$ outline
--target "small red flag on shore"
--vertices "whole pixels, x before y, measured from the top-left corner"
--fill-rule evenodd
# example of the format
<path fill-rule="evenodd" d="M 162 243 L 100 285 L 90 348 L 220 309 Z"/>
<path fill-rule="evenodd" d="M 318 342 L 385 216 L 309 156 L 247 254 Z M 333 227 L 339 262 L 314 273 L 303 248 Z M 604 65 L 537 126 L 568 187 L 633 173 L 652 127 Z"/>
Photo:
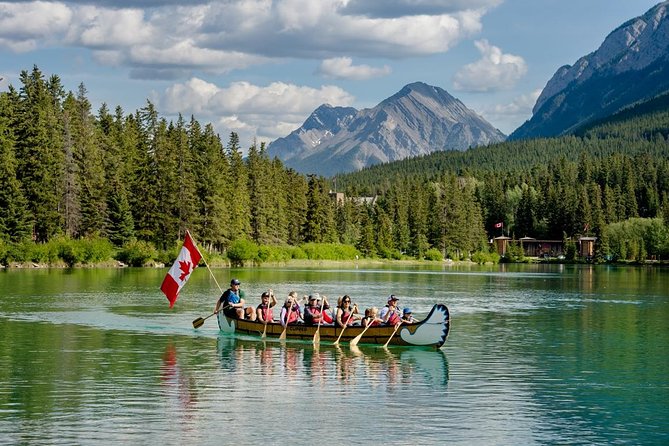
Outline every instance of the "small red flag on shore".
<path fill-rule="evenodd" d="M 501 228 L 503 227 L 503 223 L 501 222 L 497 223 L 493 226 L 496 228 Z"/>
<path fill-rule="evenodd" d="M 170 304 L 169 307 L 172 308 L 178 297 L 180 291 L 186 283 L 192 272 L 197 266 L 202 256 L 195 244 L 188 231 L 186 232 L 182 248 L 177 258 L 168 272 L 161 286 L 161 290 L 166 296 Z"/>

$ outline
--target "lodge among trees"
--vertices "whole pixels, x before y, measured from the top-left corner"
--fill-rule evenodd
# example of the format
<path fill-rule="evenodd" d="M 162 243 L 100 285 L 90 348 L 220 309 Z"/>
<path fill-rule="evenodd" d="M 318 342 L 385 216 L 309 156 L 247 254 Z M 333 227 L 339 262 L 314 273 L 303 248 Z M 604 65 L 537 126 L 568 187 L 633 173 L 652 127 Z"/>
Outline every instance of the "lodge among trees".
<path fill-rule="evenodd" d="M 11 260 L 11 246 L 34 242 L 42 244 L 55 238 L 107 240 L 118 248 L 140 242 L 164 251 L 174 248 L 188 228 L 206 251 L 226 253 L 240 239 L 260 247 L 297 246 L 309 243 L 345 244 L 355 247 L 362 256 L 390 258 L 416 257 L 466 259 L 491 252 L 489 240 L 497 235 L 494 224 L 502 221 L 511 239 L 525 238 L 564 240 L 579 236 L 596 237 L 597 258 L 634 259 L 669 256 L 669 113 L 666 108 L 624 120 L 603 123 L 576 136 L 502 143 L 461 152 L 445 152 L 373 167 L 336 178 L 337 188 L 348 197 L 377 197 L 371 200 L 330 199 L 331 179 L 301 174 L 285 167 L 278 159 L 268 159 L 264 144 L 250 146 L 245 157 L 238 136 L 232 132 L 224 144 L 211 124 L 201 125 L 194 117 L 165 121 L 149 100 L 142 109 L 129 114 L 117 106 L 113 112 L 104 103 L 94 115 L 83 83 L 75 93 L 65 91 L 58 75 L 46 78 L 38 68 L 20 73 L 20 85 L 0 94 L 0 250 L 5 262 Z"/>

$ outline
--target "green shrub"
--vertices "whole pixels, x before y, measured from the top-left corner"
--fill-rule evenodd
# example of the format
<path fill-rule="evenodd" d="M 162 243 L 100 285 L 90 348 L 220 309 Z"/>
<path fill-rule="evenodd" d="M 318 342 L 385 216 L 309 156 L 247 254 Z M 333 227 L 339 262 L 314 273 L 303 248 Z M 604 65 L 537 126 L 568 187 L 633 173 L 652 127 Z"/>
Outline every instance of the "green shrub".
<path fill-rule="evenodd" d="M 243 266 L 245 262 L 258 260 L 259 248 L 254 242 L 246 239 L 240 239 L 231 243 L 227 251 L 227 255 L 234 266 Z"/>
<path fill-rule="evenodd" d="M 0 238 L 0 265 L 8 265 L 7 259 L 7 255 L 9 248 L 8 244 Z"/>
<path fill-rule="evenodd" d="M 496 264 L 500 262 L 500 257 L 497 252 L 483 251 L 476 251 L 472 256 L 471 260 L 476 263 L 480 264 L 491 263 Z"/>
<path fill-rule="evenodd" d="M 435 248 L 431 248 L 427 250 L 426 250 L 424 254 L 424 258 L 427 260 L 434 261 L 441 261 L 444 259 L 442 254 L 441 251 Z"/>
<path fill-rule="evenodd" d="M 353 260 L 360 256 L 360 252 L 355 247 L 351 245 L 332 243 L 307 243 L 300 246 L 305 253 L 308 259 L 313 260 Z"/>
<path fill-rule="evenodd" d="M 142 266 L 152 260 L 156 260 L 158 256 L 158 252 L 151 242 L 133 240 L 124 244 L 120 251 L 117 254 L 116 259 L 129 265 L 134 266 Z"/>
<path fill-rule="evenodd" d="M 292 254 L 293 248 L 289 246 L 261 245 L 258 250 L 258 262 L 286 262 L 292 258 Z"/>
<path fill-rule="evenodd" d="M 9 264 L 13 262 L 23 263 L 24 262 L 31 261 L 32 254 L 35 244 L 31 241 L 22 241 L 22 242 L 7 244 L 7 250 L 5 256 L 4 264 Z"/>
<path fill-rule="evenodd" d="M 308 258 L 307 254 L 301 247 L 297 246 L 299 247 L 292 247 L 291 251 L 290 251 L 292 259 L 303 260 L 309 259 Z"/>
<path fill-rule="evenodd" d="M 58 258 L 64 261 L 67 266 L 72 267 L 79 263 L 83 263 L 85 256 L 84 250 L 82 244 L 75 241 L 66 236 L 58 239 L 55 243 Z"/>
<path fill-rule="evenodd" d="M 98 238 L 93 238 L 89 239 L 83 239 L 76 242 L 80 244 L 83 251 L 83 262 L 89 264 L 94 264 L 112 259 L 114 254 L 114 248 L 112 244 L 108 239 Z"/>

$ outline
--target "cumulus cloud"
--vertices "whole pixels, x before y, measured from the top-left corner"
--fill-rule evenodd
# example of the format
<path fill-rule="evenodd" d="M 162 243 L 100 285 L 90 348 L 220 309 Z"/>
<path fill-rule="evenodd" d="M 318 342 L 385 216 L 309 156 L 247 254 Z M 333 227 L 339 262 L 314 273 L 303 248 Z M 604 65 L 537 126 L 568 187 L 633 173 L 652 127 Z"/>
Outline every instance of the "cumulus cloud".
<path fill-rule="evenodd" d="M 486 39 L 474 42 L 481 55 L 481 59 L 473 63 L 463 66 L 454 76 L 453 82 L 455 90 L 478 92 L 494 91 L 512 88 L 527 72 L 527 65 L 522 57 L 510 54 L 504 54 L 500 48 L 489 44 Z"/>
<path fill-rule="evenodd" d="M 353 103 L 354 97 L 339 87 L 325 85 L 318 88 L 305 87 L 276 81 L 264 87 L 245 82 L 236 82 L 222 88 L 213 83 L 194 77 L 186 82 L 173 84 L 161 94 L 158 101 L 160 109 L 172 114 L 181 113 L 185 115 L 194 114 L 198 120 L 217 122 L 223 134 L 233 131 L 245 133 L 239 137 L 257 137 L 268 141 L 284 136 L 301 125 L 306 117 L 323 103 L 333 103 L 345 106 Z"/>
<path fill-rule="evenodd" d="M 346 4 L 342 11 L 346 14 L 356 15 L 356 14 L 374 17 L 390 18 L 411 15 L 430 15 L 447 14 L 469 9 L 476 9 L 491 8 L 496 6 L 502 2 L 502 0 L 386 0 L 382 1 L 374 0 L 350 0 Z"/>
<path fill-rule="evenodd" d="M 339 57 L 324 60 L 321 64 L 318 72 L 326 77 L 340 79 L 363 80 L 385 76 L 390 74 L 391 70 L 389 66 L 385 65 L 379 68 L 372 67 L 364 64 L 354 66 L 350 57 Z"/>
<path fill-rule="evenodd" d="M 222 65 L 220 61 L 233 55 L 230 70 L 287 58 L 330 59 L 346 54 L 350 56 L 398 58 L 445 52 L 459 41 L 480 31 L 484 9 L 467 8 L 451 12 L 446 2 L 425 2 L 426 9 L 420 14 L 406 13 L 389 17 L 374 15 L 353 15 L 346 11 L 347 3 L 340 0 L 237 0 L 233 2 L 184 3 L 180 6 L 170 6 L 171 1 L 153 1 L 147 5 L 129 0 L 121 3 L 101 2 L 93 4 L 85 2 L 48 2 L 0 3 L 0 45 L 16 50 L 24 50 L 51 45 L 67 45 L 99 51 L 116 52 L 116 56 L 105 60 L 135 66 L 145 64 L 147 69 L 173 68 L 176 53 L 181 52 L 179 64 L 203 70 L 216 70 Z M 488 6 L 496 1 L 476 0 L 478 6 Z M 212 63 L 202 63 L 202 59 L 214 59 Z M 439 8 L 426 3 L 442 4 Z"/>
<path fill-rule="evenodd" d="M 532 109 L 542 91 L 541 89 L 536 89 L 530 93 L 521 95 L 514 98 L 510 102 L 503 104 L 497 104 L 485 107 L 481 110 L 482 114 L 489 122 L 494 123 L 505 133 L 509 134 L 518 127 L 526 120 L 532 116 Z"/>
<path fill-rule="evenodd" d="M 37 2 L 29 3 L 0 3 L 0 45 L 5 46 L 16 52 L 30 51 L 38 47 L 40 41 L 58 40 L 61 35 L 66 32 L 71 23 L 72 17 L 72 11 L 65 5 L 61 3 Z"/>

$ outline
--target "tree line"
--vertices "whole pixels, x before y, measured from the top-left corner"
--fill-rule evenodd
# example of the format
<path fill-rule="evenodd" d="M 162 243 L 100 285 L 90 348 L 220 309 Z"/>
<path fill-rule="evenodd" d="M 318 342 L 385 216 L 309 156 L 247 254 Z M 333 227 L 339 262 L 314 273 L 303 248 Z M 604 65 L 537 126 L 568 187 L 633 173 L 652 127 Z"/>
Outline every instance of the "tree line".
<path fill-rule="evenodd" d="M 33 241 L 39 245 L 62 236 L 71 239 L 105 239 L 118 248 L 140 241 L 163 251 L 175 248 L 188 228 L 206 251 L 226 253 L 242 241 L 261 246 L 299 246 L 307 244 L 348 244 L 364 257 L 469 258 L 489 252 L 489 238 L 500 234 L 495 226 L 502 222 L 507 234 L 519 237 L 560 238 L 589 233 L 605 239 L 607 226 L 632 219 L 662 218 L 665 233 L 669 210 L 668 114 L 662 112 L 593 129 L 580 136 L 506 143 L 460 152 L 445 152 L 384 165 L 330 179 L 298 173 L 267 156 L 265 145 L 254 142 L 244 152 L 234 131 L 224 143 L 211 124 L 202 125 L 193 117 L 166 121 L 151 102 L 130 114 L 117 106 L 112 112 L 105 103 L 94 114 L 83 83 L 75 92 L 66 92 L 57 74 L 47 78 L 37 67 L 20 73 L 20 85 L 0 94 L 0 240 L 7 245 Z M 332 189 L 345 192 L 346 200 L 333 200 Z M 667 236 L 659 234 L 660 248 Z M 361 200 L 361 196 L 373 196 L 376 200 Z"/>

